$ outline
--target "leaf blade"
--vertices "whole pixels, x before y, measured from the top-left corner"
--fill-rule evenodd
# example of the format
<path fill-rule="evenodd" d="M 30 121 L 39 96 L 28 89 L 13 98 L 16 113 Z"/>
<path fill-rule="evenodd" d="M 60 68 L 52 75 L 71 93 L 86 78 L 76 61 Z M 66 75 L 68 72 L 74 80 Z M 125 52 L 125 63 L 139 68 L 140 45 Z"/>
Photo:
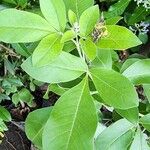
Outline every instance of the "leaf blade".
<path fill-rule="evenodd" d="M 51 25 L 54 28 L 58 31 L 62 31 L 63 32 L 66 26 L 66 14 L 65 5 L 63 1 L 64 0 L 40 0 L 40 7 L 42 12 L 44 16 Z"/>
<path fill-rule="evenodd" d="M 47 21 L 45 20 L 41 17 L 35 14 L 28 12 L 18 10 L 14 9 L 6 9 L 0 12 L 1 23 L 0 21 L 0 40 L 7 43 L 25 43 L 37 41 L 41 39 L 47 35 L 50 34 L 56 31 L 52 28 L 51 28 Z"/>
<path fill-rule="evenodd" d="M 32 57 L 32 61 L 34 66 L 38 66 L 39 67 L 44 66 L 48 64 L 54 60 L 61 53 L 63 46 L 63 45 L 64 44 L 60 43 L 61 39 L 61 36 L 57 34 L 52 34 L 46 37 L 40 42 L 38 46 L 33 53 Z"/>
<path fill-rule="evenodd" d="M 108 70 L 103 68 L 98 68 L 100 69 L 92 69 L 90 70 L 93 80 L 94 83 L 100 95 L 105 102 L 105 103 L 118 109 L 123 109 L 123 110 L 131 108 L 136 107 L 139 105 L 138 97 L 133 85 L 132 85 L 128 79 L 116 72 L 112 70 Z"/>
<path fill-rule="evenodd" d="M 134 35 L 131 31 L 124 27 L 116 25 L 107 25 L 106 28 L 107 26 L 108 35 L 102 38 L 97 42 L 97 46 L 102 49 L 110 49 L 119 50 L 123 50 L 133 47 L 137 46 L 141 44 L 142 44 L 142 43 L 136 35 Z"/>
<path fill-rule="evenodd" d="M 82 75 L 83 73 L 87 71 L 87 65 L 81 59 L 66 52 L 62 52 L 54 61 L 45 66 L 41 67 L 34 67 L 32 63 L 32 59 L 30 56 L 22 65 L 22 69 L 26 72 L 32 77 L 37 80 L 44 82 L 51 83 L 57 83 L 70 81 L 75 79 Z"/>
<path fill-rule="evenodd" d="M 89 90 L 88 88 L 87 79 L 84 79 L 81 83 L 71 89 L 62 95 L 62 96 L 58 101 L 54 107 L 43 134 L 43 150 L 52 149 L 59 149 L 61 146 L 61 149 L 66 150 L 74 149 L 76 146 L 76 149 L 87 149 L 92 150 L 93 148 L 93 142 L 94 134 L 96 129 L 97 123 L 96 109 L 93 101 L 90 96 Z M 52 132 L 47 134 L 47 131 L 52 131 Z M 84 136 L 84 142 L 82 142 L 83 138 Z M 74 101 L 70 101 L 71 98 Z M 86 99 L 85 97 L 86 94 Z M 66 108 L 67 105 L 67 110 Z M 88 118 L 90 117 L 91 119 Z"/>

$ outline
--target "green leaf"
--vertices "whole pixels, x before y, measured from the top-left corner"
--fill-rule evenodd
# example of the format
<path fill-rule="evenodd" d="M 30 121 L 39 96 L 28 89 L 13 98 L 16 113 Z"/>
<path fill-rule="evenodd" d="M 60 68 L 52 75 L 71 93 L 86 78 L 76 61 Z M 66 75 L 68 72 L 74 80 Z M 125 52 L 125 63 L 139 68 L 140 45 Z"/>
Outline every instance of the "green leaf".
<path fill-rule="evenodd" d="M 94 5 L 96 6 L 93 6 L 84 11 L 81 16 L 79 21 L 80 31 L 81 36 L 84 36 L 82 37 L 88 36 L 91 32 L 92 34 L 92 32 L 94 28 L 96 23 L 98 22 L 99 18 L 99 9 L 98 5 Z"/>
<path fill-rule="evenodd" d="M 118 121 L 113 124 L 104 130 L 97 138 L 95 142 L 96 148 L 96 150 L 101 150 L 99 149 L 106 150 L 117 150 L 115 149 L 122 150 L 127 150 L 128 147 L 132 140 L 133 136 L 133 131 L 132 131 L 134 127 L 134 125 L 127 121 L 128 120 L 122 119 Z"/>
<path fill-rule="evenodd" d="M 120 70 L 120 73 L 122 73 L 129 67 L 134 63 L 140 60 L 139 58 L 130 58 L 126 60 L 123 64 Z"/>
<path fill-rule="evenodd" d="M 105 18 L 111 18 L 117 16 L 122 15 L 126 8 L 129 4 L 131 0 L 119 0 L 118 2 L 113 5 L 109 8 L 108 12 L 105 12 L 104 14 Z"/>
<path fill-rule="evenodd" d="M 136 133 L 133 141 L 131 145 L 130 150 L 138 150 L 136 149 L 141 150 L 150 150 L 150 148 L 147 143 L 144 133 L 142 133 L 141 129 L 138 128 L 137 132 Z"/>
<path fill-rule="evenodd" d="M 15 44 L 11 44 L 13 48 L 14 48 L 17 53 L 23 56 L 28 57 L 31 55 L 27 48 L 24 44 L 20 43 L 13 43 Z"/>
<path fill-rule="evenodd" d="M 140 122 L 144 128 L 146 128 L 150 133 L 150 113 L 146 115 L 141 118 L 140 117 Z"/>
<path fill-rule="evenodd" d="M 86 40 L 81 39 L 80 42 L 82 49 L 89 60 L 91 60 L 95 59 L 96 55 L 97 48 L 95 44 L 96 43 L 93 43 L 90 39 L 86 39 Z"/>
<path fill-rule="evenodd" d="M 69 41 L 75 38 L 75 36 L 76 36 L 74 31 L 73 30 L 69 30 L 65 32 L 62 37 L 61 42 L 62 43 Z"/>
<path fill-rule="evenodd" d="M 115 16 L 117 17 L 110 18 L 106 20 L 106 25 L 114 25 L 118 23 L 122 18 L 121 16 Z"/>
<path fill-rule="evenodd" d="M 52 107 L 50 107 L 46 108 L 38 109 L 30 113 L 29 114 L 25 122 L 25 131 L 28 138 L 29 139 L 31 140 L 33 144 L 34 144 L 39 148 L 41 149 L 42 147 L 42 137 L 43 131 L 48 119 L 49 119 L 51 111 L 52 111 Z"/>
<path fill-rule="evenodd" d="M 32 58 L 30 56 L 22 65 L 23 70 L 28 73 L 31 77 L 42 82 L 53 83 L 65 82 L 76 79 L 77 78 L 85 72 L 87 71 L 87 66 L 83 60 L 82 59 L 65 52 L 62 52 L 54 61 L 45 66 L 41 67 L 37 67 L 33 66 L 32 62 Z"/>
<path fill-rule="evenodd" d="M 70 11 L 69 9 L 68 14 L 69 23 L 73 26 L 76 21 L 77 23 L 77 17 L 75 13 L 71 10 Z"/>
<path fill-rule="evenodd" d="M 94 84 L 95 84 L 96 88 L 104 102 L 109 105 L 115 107 L 113 108 L 122 109 L 127 109 L 131 108 L 136 107 L 139 105 L 138 98 L 136 91 L 134 87 L 127 78 L 126 78 L 120 74 L 112 70 L 108 70 L 103 68 L 98 68 L 100 69 L 92 69 L 90 70 Z"/>
<path fill-rule="evenodd" d="M 77 16 L 78 20 L 79 18 L 84 11 L 88 8 L 94 5 L 94 0 L 64 0 L 64 2 L 66 6 L 67 10 L 69 10 L 69 9 L 73 11 Z"/>
<path fill-rule="evenodd" d="M 145 84 L 143 85 L 144 91 L 144 92 L 150 104 L 150 84 Z"/>
<path fill-rule="evenodd" d="M 126 110 L 116 109 L 116 112 L 121 115 L 121 116 L 125 118 L 132 123 L 136 125 L 138 123 L 139 119 L 139 111 L 137 107 L 129 109 Z"/>
<path fill-rule="evenodd" d="M 0 132 L 8 131 L 8 129 L 6 125 L 2 119 L 0 117 Z"/>
<path fill-rule="evenodd" d="M 64 44 L 60 43 L 61 39 L 61 36 L 57 34 L 52 34 L 48 36 L 43 39 L 33 53 L 32 57 L 32 61 L 34 66 L 40 67 L 44 66 L 48 64 L 57 58 L 61 52 L 63 47 L 63 45 Z"/>
<path fill-rule="evenodd" d="M 94 67 L 99 68 L 103 67 L 108 69 L 112 69 L 112 61 L 111 50 L 109 49 L 105 50 L 101 49 L 97 49 L 97 56 L 92 62 L 91 66 Z"/>
<path fill-rule="evenodd" d="M 144 60 L 140 60 L 134 63 L 126 69 L 123 73 L 124 77 L 125 76 L 135 84 L 137 84 L 150 83 L 150 59 L 142 59 Z"/>
<path fill-rule="evenodd" d="M 58 94 L 56 95 L 61 95 L 65 93 L 68 89 L 69 88 L 64 88 L 60 86 L 57 84 L 50 84 L 49 89 L 49 91 L 53 91 L 51 92 Z"/>
<path fill-rule="evenodd" d="M 0 102 L 2 102 L 4 100 L 10 100 L 10 97 L 7 95 L 5 94 L 1 94 L 0 92 Z"/>
<path fill-rule="evenodd" d="M 9 121 L 7 122 L 11 121 L 11 116 L 8 110 L 1 106 L 0 107 L 0 118 L 5 121 Z"/>
<path fill-rule="evenodd" d="M 138 6 L 140 7 L 136 7 L 134 11 L 129 17 L 128 19 L 127 17 L 127 21 L 128 25 L 135 25 L 135 23 L 142 21 L 146 19 L 146 16 L 150 14 L 150 10 L 146 10 L 143 6 Z"/>
<path fill-rule="evenodd" d="M 64 44 L 63 51 L 68 52 L 68 53 L 74 50 L 76 47 L 75 43 L 73 41 L 69 41 L 65 43 Z"/>
<path fill-rule="evenodd" d="M 116 25 L 107 25 L 109 26 L 105 26 L 107 27 L 108 35 L 104 37 L 103 37 L 97 42 L 97 46 L 100 48 L 105 49 L 124 50 L 129 48 L 137 46 L 141 44 L 142 44 L 142 43 L 136 35 L 131 32 L 131 31 L 124 27 Z"/>
<path fill-rule="evenodd" d="M 146 44 L 148 41 L 148 34 L 146 33 L 139 33 L 138 38 L 143 42 L 141 43 Z"/>
<path fill-rule="evenodd" d="M 30 103 L 33 99 L 33 97 L 29 90 L 25 88 L 22 89 L 18 92 L 20 101 L 27 102 L 25 103 Z"/>
<path fill-rule="evenodd" d="M 1 0 L 5 3 L 15 4 L 16 5 L 17 4 L 16 0 Z"/>
<path fill-rule="evenodd" d="M 85 149 L 89 150 L 93 150 L 94 140 L 94 135 L 96 130 L 97 124 L 97 117 L 95 105 L 92 98 L 91 97 L 89 92 L 87 79 L 84 79 L 81 83 L 64 93 L 61 97 L 56 103 L 52 111 L 49 119 L 44 129 L 43 136 L 43 150 L 47 150 L 50 149 L 54 150 L 58 149 L 67 150 L 72 150 L 77 149 L 81 150 Z M 49 132 L 46 131 L 51 131 Z"/>
<path fill-rule="evenodd" d="M 4 58 L 4 65 L 6 69 L 7 70 L 8 70 L 10 74 L 15 75 L 15 69 L 13 64 L 6 58 Z"/>
<path fill-rule="evenodd" d="M 20 98 L 18 93 L 14 93 L 16 94 L 13 94 L 12 99 L 13 105 L 14 103 L 16 107 L 19 102 L 20 102 Z"/>
<path fill-rule="evenodd" d="M 6 9 L 2 11 L 0 11 L 0 19 L 1 17 L 0 26 L 0 41 L 2 41 L 8 43 L 26 43 L 31 42 L 38 41 L 47 35 L 55 31 L 55 30 L 51 28 L 49 24 L 41 17 L 35 14 L 27 12 L 14 9 Z"/>
<path fill-rule="evenodd" d="M 46 19 L 50 24 L 52 27 L 59 31 L 62 31 L 63 32 L 66 26 L 66 21 L 67 23 L 66 16 L 66 12 L 65 5 L 63 1 L 64 0 L 40 0 L 40 7 L 43 14 Z"/>

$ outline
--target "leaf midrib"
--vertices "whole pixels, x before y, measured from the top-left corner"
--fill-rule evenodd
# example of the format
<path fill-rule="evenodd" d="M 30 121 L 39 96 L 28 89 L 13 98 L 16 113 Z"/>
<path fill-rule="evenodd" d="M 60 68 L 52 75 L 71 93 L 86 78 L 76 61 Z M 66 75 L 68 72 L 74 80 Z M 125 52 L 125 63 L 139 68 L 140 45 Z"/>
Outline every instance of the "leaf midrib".
<path fill-rule="evenodd" d="M 73 122 L 71 127 L 69 136 L 68 141 L 66 147 L 66 149 L 70 150 L 68 148 L 69 146 L 72 135 L 72 134 L 76 120 L 76 118 L 77 118 L 80 105 L 83 94 L 85 88 L 86 82 L 86 80 L 83 86 L 83 88 L 79 97 L 79 100 L 77 104 L 76 110 L 74 116 Z"/>
<path fill-rule="evenodd" d="M 17 27 L 13 27 L 15 26 L 9 27 L 11 26 L 7 27 L 9 26 L 1 26 L 0 29 L 2 28 L 6 28 L 10 29 L 8 28 L 12 29 L 15 28 L 13 29 L 18 29 L 18 28 L 23 30 L 28 29 L 33 30 L 37 30 L 47 32 L 52 32 L 52 31 L 44 29 L 38 28 L 36 28 L 32 27 L 34 28 L 30 27 L 19 27 L 21 26 Z"/>
<path fill-rule="evenodd" d="M 92 73 L 94 75 L 92 76 L 96 76 L 94 77 L 101 81 L 107 85 L 111 88 L 115 90 L 116 92 L 120 94 L 123 100 L 124 100 L 123 96 L 124 95 L 112 86 L 110 85 L 105 81 L 99 78 L 99 77 Z"/>
<path fill-rule="evenodd" d="M 124 132 L 119 136 L 116 137 L 108 146 L 106 150 L 110 150 L 109 149 L 113 143 L 114 143 L 121 137 L 126 134 L 126 133 L 134 128 L 134 126 L 132 126 L 132 127 L 128 129 L 128 130 Z"/>

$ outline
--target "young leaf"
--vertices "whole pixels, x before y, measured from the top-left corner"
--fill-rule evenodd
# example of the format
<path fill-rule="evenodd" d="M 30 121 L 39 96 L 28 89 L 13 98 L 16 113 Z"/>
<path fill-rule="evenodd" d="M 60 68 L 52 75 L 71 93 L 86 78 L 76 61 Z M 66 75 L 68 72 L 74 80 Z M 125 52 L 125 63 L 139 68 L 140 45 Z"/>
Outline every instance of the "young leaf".
<path fill-rule="evenodd" d="M 82 150 L 84 149 L 93 150 L 94 136 L 96 130 L 97 124 L 97 118 L 96 109 L 92 98 L 91 97 L 89 92 L 87 78 L 81 82 L 81 83 L 64 93 L 55 105 L 52 111 L 49 119 L 44 129 L 43 136 L 43 150 L 54 149 L 54 150 L 58 149 L 67 150 L 79 149 Z M 47 132 L 47 131 L 51 131 L 52 132 Z"/>
<path fill-rule="evenodd" d="M 29 90 L 25 88 L 22 89 L 18 92 L 20 101 L 22 101 L 26 103 L 30 103 L 33 99 L 33 97 Z"/>
<path fill-rule="evenodd" d="M 33 65 L 39 67 L 44 66 L 48 64 L 54 60 L 55 60 L 57 56 L 61 53 L 63 47 L 63 43 L 60 43 L 61 39 L 61 35 L 56 34 L 52 34 L 48 36 L 43 39 L 33 53 L 32 58 Z"/>
<path fill-rule="evenodd" d="M 103 67 L 108 69 L 112 69 L 112 61 L 111 50 L 110 49 L 106 50 L 105 48 L 105 50 L 101 49 L 97 49 L 97 54 L 96 58 L 92 61 L 91 66 L 94 67 L 98 68 Z"/>
<path fill-rule="evenodd" d="M 80 42 L 82 49 L 87 57 L 88 57 L 89 60 L 91 60 L 95 59 L 96 55 L 97 48 L 95 44 L 96 43 L 93 43 L 90 39 L 86 39 L 86 40 L 81 39 Z"/>
<path fill-rule="evenodd" d="M 122 15 L 126 8 L 129 4 L 131 0 L 119 0 L 118 2 L 113 5 L 109 8 L 108 12 L 105 12 L 104 14 L 105 18 L 111 18 L 117 16 Z"/>
<path fill-rule="evenodd" d="M 41 17 L 35 14 L 28 12 L 18 10 L 14 9 L 6 9 L 2 11 L 0 11 L 0 20 L 1 18 L 0 25 L 0 41 L 2 41 L 8 43 L 25 43 L 37 41 L 41 40 L 42 38 L 51 33 L 56 31 L 54 29 L 50 27 L 46 20 L 45 20 Z"/>
<path fill-rule="evenodd" d="M 93 30 L 96 23 L 98 22 L 99 18 L 99 9 L 98 5 L 94 5 L 96 6 L 93 6 L 84 11 L 81 16 L 79 21 L 80 31 L 81 36 L 86 37 L 84 36 L 88 36 L 91 32 L 92 33 Z"/>
<path fill-rule="evenodd" d="M 69 9 L 68 14 L 69 23 L 73 26 L 76 21 L 77 23 L 77 17 L 75 13 L 71 10 L 70 11 Z"/>
<path fill-rule="evenodd" d="M 104 37 L 103 37 L 97 42 L 97 46 L 100 48 L 105 49 L 124 50 L 129 48 L 137 46 L 141 44 L 142 44 L 142 43 L 136 35 L 131 32 L 131 31 L 124 27 L 116 25 L 107 25 L 109 26 L 105 26 L 107 27 L 108 35 Z"/>
<path fill-rule="evenodd" d="M 137 107 L 129 109 L 125 110 L 118 109 L 114 110 L 123 117 L 125 118 L 132 123 L 136 125 L 138 123 L 139 119 L 139 111 Z"/>
<path fill-rule="evenodd" d="M 22 65 L 23 70 L 25 71 L 33 78 L 40 81 L 50 83 L 57 83 L 70 81 L 75 79 L 82 75 L 83 73 L 87 71 L 87 66 L 83 60 L 82 59 L 65 52 L 62 52 L 54 61 L 45 66 L 41 67 L 37 67 L 33 66 L 32 62 L 32 58 L 30 56 Z"/>
<path fill-rule="evenodd" d="M 19 102 L 20 102 L 20 98 L 18 93 L 16 93 L 12 95 L 12 100 L 13 104 L 15 104 L 16 107 Z"/>
<path fill-rule="evenodd" d="M 0 107 L 0 118 L 5 121 L 9 121 L 7 122 L 11 121 L 11 116 L 8 110 L 1 106 Z"/>
<path fill-rule="evenodd" d="M 73 11 L 77 16 L 78 20 L 79 18 L 84 11 L 88 8 L 94 5 L 94 0 L 64 0 L 64 2 L 66 6 L 67 10 L 69 10 L 69 9 Z"/>
<path fill-rule="evenodd" d="M 136 107 L 139 105 L 138 98 L 136 91 L 134 87 L 127 78 L 126 78 L 120 74 L 112 70 L 108 70 L 103 68 L 98 68 L 100 69 L 92 69 L 90 70 L 94 84 L 95 84 L 96 88 L 99 93 L 101 97 L 104 101 L 105 103 L 118 109 L 124 109 L 122 110 L 129 109 L 135 107 Z"/>
<path fill-rule="evenodd" d="M 150 133 L 150 114 L 148 114 L 144 116 L 140 119 L 140 122 L 144 128 L 146 128 Z"/>
<path fill-rule="evenodd" d="M 115 149 L 122 150 L 127 150 L 128 147 L 131 142 L 133 137 L 133 133 L 132 129 L 134 128 L 134 125 L 127 121 L 128 120 L 122 119 L 116 122 L 112 125 L 105 129 L 97 138 L 95 142 L 96 150 L 102 149 L 103 150 L 117 150 Z"/>
<path fill-rule="evenodd" d="M 137 130 L 133 141 L 131 145 L 130 150 L 150 150 L 150 148 L 147 143 L 144 133 L 142 133 L 141 129 L 137 128 L 139 129 Z"/>
<path fill-rule="evenodd" d="M 27 136 L 37 147 L 41 149 L 42 147 L 42 137 L 43 131 L 48 119 L 49 119 L 52 108 L 53 107 L 50 107 L 46 108 L 38 109 L 30 113 L 29 114 L 25 122 L 25 131 Z"/>
<path fill-rule="evenodd" d="M 40 7 L 43 14 L 46 19 L 50 24 L 52 27 L 59 31 L 62 31 L 63 32 L 66 26 L 66 12 L 65 5 L 63 1 L 64 0 L 40 0 Z"/>
<path fill-rule="evenodd" d="M 69 41 L 75 38 L 75 36 L 76 36 L 74 31 L 73 30 L 69 30 L 65 32 L 62 37 L 61 42 L 62 43 Z"/>
<path fill-rule="evenodd" d="M 126 69 L 123 73 L 124 77 L 125 76 L 135 84 L 137 84 L 150 83 L 150 59 L 143 59 L 145 60 L 140 60 L 134 63 Z"/>

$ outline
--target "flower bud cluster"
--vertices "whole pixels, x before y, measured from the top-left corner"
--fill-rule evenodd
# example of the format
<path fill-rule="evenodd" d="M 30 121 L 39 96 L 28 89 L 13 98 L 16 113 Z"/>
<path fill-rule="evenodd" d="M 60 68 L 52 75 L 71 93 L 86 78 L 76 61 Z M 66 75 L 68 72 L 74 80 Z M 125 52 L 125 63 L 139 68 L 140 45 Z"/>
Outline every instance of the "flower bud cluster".
<path fill-rule="evenodd" d="M 141 22 L 142 23 L 137 24 L 139 23 L 136 23 L 135 26 L 130 26 L 129 29 L 133 31 L 136 35 L 137 33 L 141 34 L 145 34 L 149 32 L 149 29 L 150 23 Z"/>
<path fill-rule="evenodd" d="M 144 6 L 147 10 L 150 9 L 150 0 L 133 0 L 136 1 L 138 6 L 141 4 L 143 5 L 143 8 Z"/>

